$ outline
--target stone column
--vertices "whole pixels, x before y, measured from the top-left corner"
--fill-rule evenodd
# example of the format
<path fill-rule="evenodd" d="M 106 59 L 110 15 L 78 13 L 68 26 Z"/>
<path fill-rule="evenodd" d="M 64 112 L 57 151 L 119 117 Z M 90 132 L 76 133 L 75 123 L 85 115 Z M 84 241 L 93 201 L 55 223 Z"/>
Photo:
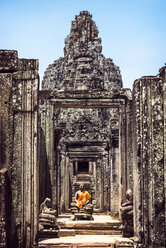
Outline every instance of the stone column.
<path fill-rule="evenodd" d="M 40 93 L 40 146 L 39 162 L 40 176 L 40 185 L 39 183 L 40 189 L 40 205 L 45 199 L 46 198 L 51 198 L 52 200 L 52 206 L 54 210 L 56 207 L 56 200 L 57 196 L 56 189 L 56 158 L 57 154 L 54 146 L 56 142 L 55 140 L 54 133 L 54 125 L 53 110 L 53 106 L 50 102 L 49 100 L 45 100 L 45 94 Z"/>
<path fill-rule="evenodd" d="M 70 195 L 69 190 L 69 175 L 70 161 L 68 156 L 66 154 L 65 159 L 65 166 L 64 179 L 63 177 L 64 183 L 64 204 L 65 212 L 68 212 L 69 210 L 69 199 Z"/>
<path fill-rule="evenodd" d="M 30 247 L 36 244 L 36 239 L 38 227 L 38 209 L 39 205 L 38 200 L 38 121 L 38 88 L 39 84 L 38 71 L 38 61 L 34 60 L 18 59 L 17 51 L 0 50 L 0 101 L 1 105 L 0 120 L 0 147 L 1 152 L 0 167 L 3 168 L 10 168 L 10 176 L 7 187 L 10 189 L 10 210 L 8 213 L 9 223 L 7 231 L 8 241 L 8 247 Z"/>
<path fill-rule="evenodd" d="M 132 111 L 131 107 L 132 102 L 130 97 L 127 98 L 126 101 L 122 101 L 121 104 L 119 119 L 119 155 L 120 169 L 119 174 L 121 178 L 120 179 L 121 188 L 120 189 L 121 195 L 120 200 L 121 202 L 119 202 L 121 207 L 122 202 L 126 201 L 126 190 L 129 189 L 133 190 L 133 161 L 132 140 Z"/>
<path fill-rule="evenodd" d="M 120 189 L 120 183 L 119 160 L 119 148 L 117 147 L 112 147 L 112 151 L 111 174 L 110 178 L 111 192 L 111 216 L 118 216 L 119 214 L 119 205 Z"/>
<path fill-rule="evenodd" d="M 92 175 L 93 175 L 93 164 L 90 160 L 89 165 L 89 174 Z"/>
<path fill-rule="evenodd" d="M 96 206 L 95 205 L 96 209 L 97 209 L 101 211 L 102 205 L 102 198 L 101 194 L 103 193 L 102 190 L 102 180 L 101 176 L 102 178 L 101 173 L 102 175 L 101 170 L 101 165 L 99 161 L 96 161 L 96 188 L 95 192 Z"/>
<path fill-rule="evenodd" d="M 73 194 L 72 190 L 73 182 L 74 173 L 73 168 L 74 170 L 73 165 L 74 161 L 73 160 L 69 160 L 69 166 L 68 170 L 69 176 L 69 190 L 68 188 L 69 195 L 69 199 L 68 208 L 70 208 L 70 204 L 71 204 L 73 199 L 71 198 L 73 198 Z"/>
<path fill-rule="evenodd" d="M 5 168 L 4 168 L 0 170 L 0 201 L 1 205 L 0 212 L 0 247 L 9 247 L 9 243 L 10 237 L 9 238 L 10 222 L 10 194 L 9 183 L 9 179 L 8 170 Z"/>
<path fill-rule="evenodd" d="M 135 81 L 134 85 L 133 94 L 133 138 L 134 168 L 134 217 L 135 235 L 137 235 L 142 243 L 147 247 L 165 247 L 166 243 L 165 221 L 165 206 L 166 202 L 165 193 L 165 122 L 165 80 L 165 76 L 161 75 L 154 77 L 144 77 Z"/>
<path fill-rule="evenodd" d="M 59 160 L 60 164 L 60 192 L 61 190 L 60 197 L 60 213 L 64 212 L 65 210 L 65 186 L 66 182 L 65 179 L 66 169 L 65 164 L 66 166 L 65 150 L 63 146 L 63 150 L 61 150 L 60 157 L 60 162 Z"/>
<path fill-rule="evenodd" d="M 120 152 L 119 161 L 119 168 L 120 166 L 119 176 L 121 177 L 120 184 L 120 194 L 119 201 L 120 205 L 118 206 L 121 206 L 123 200 L 124 202 L 126 198 L 125 195 L 125 194 L 127 187 L 127 174 L 126 157 L 126 123 L 125 106 L 123 105 L 121 105 L 121 109 L 119 115 L 120 113 L 119 120 L 119 154 Z"/>
<path fill-rule="evenodd" d="M 107 212 L 109 209 L 109 203 L 108 205 L 109 199 L 109 192 L 110 176 L 110 168 L 108 162 L 108 154 L 107 152 L 103 152 L 103 156 L 104 155 L 102 159 L 103 169 L 103 185 L 104 183 L 103 190 L 104 192 L 103 199 L 104 197 L 103 202 L 104 200 L 103 204 L 103 208 L 104 212 Z"/>
<path fill-rule="evenodd" d="M 38 172 L 38 89 L 39 85 L 38 74 L 38 61 L 22 59 L 18 61 L 19 65 L 19 71 L 13 74 L 13 80 L 12 107 L 14 116 L 13 119 L 13 126 L 14 130 L 13 137 L 13 152 L 12 175 L 13 178 L 12 183 L 12 198 L 18 200 L 12 203 L 12 211 L 13 231 L 14 229 L 14 221 L 17 232 L 18 241 L 21 247 L 25 243 L 27 248 L 36 243 L 36 238 L 38 227 L 38 210 L 39 206 L 38 197 L 38 181 L 39 177 Z M 15 235 L 14 231 L 12 234 Z"/>

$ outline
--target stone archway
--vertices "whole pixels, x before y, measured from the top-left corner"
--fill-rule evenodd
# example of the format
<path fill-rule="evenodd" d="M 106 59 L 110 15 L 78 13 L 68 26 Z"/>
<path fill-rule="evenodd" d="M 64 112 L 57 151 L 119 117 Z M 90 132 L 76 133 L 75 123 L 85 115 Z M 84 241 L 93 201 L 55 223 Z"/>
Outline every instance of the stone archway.
<path fill-rule="evenodd" d="M 47 135 L 49 134 L 47 148 L 48 146 L 49 163 L 52 192 L 53 205 L 57 209 L 58 213 L 70 211 L 70 207 L 76 189 L 79 184 L 81 177 L 74 167 L 82 163 L 89 163 L 89 172 L 82 176 L 87 180 L 86 176 L 89 176 L 89 183 L 93 184 L 92 190 L 96 196 L 96 211 L 101 212 L 109 212 L 113 216 L 119 216 L 119 208 L 125 196 L 125 191 L 132 183 L 131 179 L 132 161 L 131 146 L 132 146 L 129 126 L 131 125 L 130 112 L 130 102 L 128 92 L 124 90 L 115 90 L 116 94 L 119 92 L 119 99 L 114 100 L 114 91 L 102 95 L 99 106 L 93 95 L 84 95 L 83 100 L 79 101 L 69 94 L 68 99 L 63 100 L 63 93 L 56 93 L 56 96 L 47 96 L 44 100 L 47 110 L 45 116 L 49 117 L 49 124 L 46 131 Z M 76 186 L 74 191 L 74 183 Z"/>

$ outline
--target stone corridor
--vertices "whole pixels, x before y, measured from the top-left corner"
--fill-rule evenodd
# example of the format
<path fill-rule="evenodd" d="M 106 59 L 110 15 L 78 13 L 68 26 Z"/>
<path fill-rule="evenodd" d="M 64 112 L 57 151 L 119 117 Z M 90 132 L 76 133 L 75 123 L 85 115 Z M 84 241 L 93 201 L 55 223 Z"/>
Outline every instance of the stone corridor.
<path fill-rule="evenodd" d="M 166 248 L 166 242 L 166 79 L 166 65 L 162 67 L 156 76 L 146 76 L 135 80 L 132 90 L 124 88 L 119 67 L 115 65 L 111 58 L 106 58 L 102 53 L 101 39 L 96 25 L 88 11 L 81 11 L 72 22 L 70 33 L 65 39 L 64 56 L 56 60 L 46 69 L 42 84 L 43 89 L 39 90 L 39 61 L 35 59 L 20 59 L 16 50 L 0 50 L 0 248 L 35 248 L 39 247 L 56 248 L 64 247 L 69 248 L 107 247 L 118 248 L 130 247 L 135 248 Z M 82 183 L 86 184 L 87 190 L 91 195 L 94 208 L 94 221 L 71 221 L 71 213 L 77 210 L 75 206 L 75 196 Z M 133 238 L 123 238 L 122 233 L 128 225 L 132 228 Z M 125 203 L 129 210 L 132 221 L 122 214 L 120 209 Z M 127 189 L 133 192 L 132 200 L 125 197 Z M 40 232 L 44 235 L 43 241 L 39 236 Z M 55 239 L 56 234 L 61 237 Z"/>

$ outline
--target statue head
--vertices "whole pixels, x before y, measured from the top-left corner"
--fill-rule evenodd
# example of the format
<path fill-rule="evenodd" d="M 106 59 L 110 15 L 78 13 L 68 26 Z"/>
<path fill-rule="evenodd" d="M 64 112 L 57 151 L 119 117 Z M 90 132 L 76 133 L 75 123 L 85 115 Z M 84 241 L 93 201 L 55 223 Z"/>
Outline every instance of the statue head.
<path fill-rule="evenodd" d="M 46 198 L 44 202 L 45 202 L 45 206 L 48 208 L 51 208 L 51 199 L 50 198 Z"/>
<path fill-rule="evenodd" d="M 130 201 L 131 203 L 133 200 L 133 191 L 130 189 L 129 188 L 126 192 L 126 199 Z"/>
<path fill-rule="evenodd" d="M 80 185 L 80 190 L 83 191 L 86 189 L 85 184 L 83 183 L 81 184 Z"/>

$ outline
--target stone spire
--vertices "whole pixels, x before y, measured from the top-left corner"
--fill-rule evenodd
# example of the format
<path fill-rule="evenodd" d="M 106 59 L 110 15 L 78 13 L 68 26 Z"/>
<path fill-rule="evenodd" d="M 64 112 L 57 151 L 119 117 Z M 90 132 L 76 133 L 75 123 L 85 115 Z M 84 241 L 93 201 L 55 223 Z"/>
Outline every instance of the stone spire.
<path fill-rule="evenodd" d="M 98 89 L 102 90 L 106 89 L 108 90 L 114 87 L 122 87 L 122 81 L 119 68 L 113 64 L 112 59 L 107 59 L 102 55 L 102 51 L 101 40 L 98 36 L 98 30 L 95 23 L 92 19 L 92 15 L 87 11 L 81 11 L 79 16 L 78 14 L 72 24 L 70 34 L 66 37 L 65 42 L 64 53 L 64 57 L 54 61 L 54 63 L 48 67 L 45 73 L 42 84 L 43 89 L 47 89 L 54 90 L 52 89 L 63 90 L 81 90 Z"/>
<path fill-rule="evenodd" d="M 92 19 L 92 15 L 90 15 L 88 11 L 83 11 L 79 13 L 81 14 L 75 17 L 75 21 L 72 22 L 71 31 L 69 35 L 67 37 L 65 41 L 64 55 L 73 55 L 75 58 L 88 56 L 93 58 L 96 52 L 97 53 L 101 53 L 102 49 L 101 44 L 101 40 L 98 36 L 98 30 L 95 23 Z"/>

